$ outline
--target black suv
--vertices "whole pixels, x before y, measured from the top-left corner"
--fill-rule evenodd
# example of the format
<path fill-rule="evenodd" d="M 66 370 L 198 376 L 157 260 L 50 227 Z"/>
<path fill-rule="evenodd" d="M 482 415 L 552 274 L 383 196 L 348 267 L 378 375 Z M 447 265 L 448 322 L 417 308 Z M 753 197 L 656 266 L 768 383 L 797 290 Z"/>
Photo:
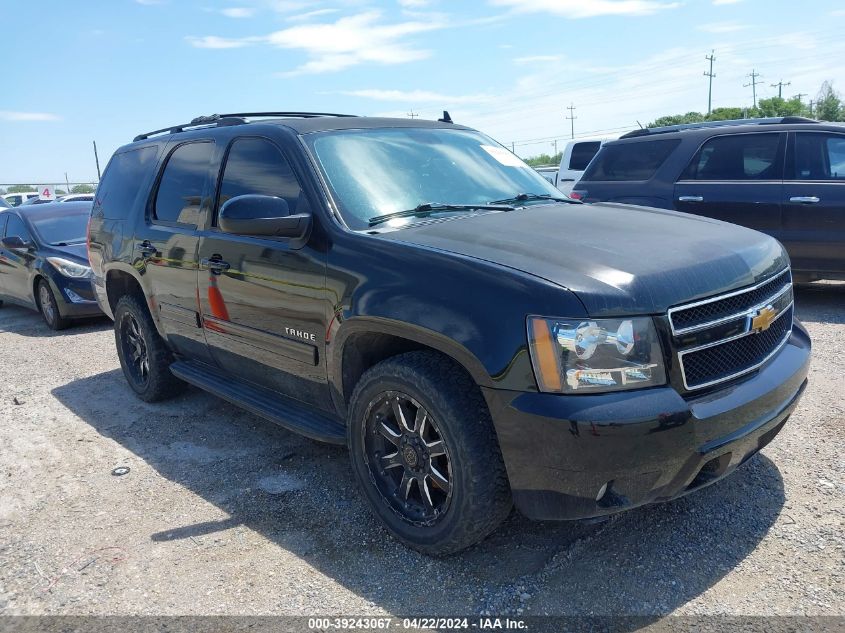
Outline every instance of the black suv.
<path fill-rule="evenodd" d="M 617 202 L 671 209 L 731 222 L 767 233 L 781 241 L 789 252 L 796 281 L 810 281 L 818 279 L 845 279 L 845 125 L 820 123 L 800 116 L 705 123 L 636 130 L 602 147 L 575 188 L 574 197 L 587 202 Z"/>
<path fill-rule="evenodd" d="M 811 340 L 793 317 L 791 274 L 786 254 L 774 238 L 721 222 L 619 205 L 586 205 L 562 198 L 548 182 L 489 137 L 444 118 L 436 122 L 295 113 L 221 114 L 141 136 L 114 154 L 96 194 L 88 239 L 99 304 L 114 320 L 118 355 L 129 385 L 145 401 L 161 400 L 188 382 L 310 438 L 349 446 L 354 474 L 373 510 L 397 539 L 427 554 L 454 553 L 491 533 L 514 505 L 534 519 L 592 518 L 681 495 L 720 479 L 769 442 L 785 424 L 806 385 Z"/>

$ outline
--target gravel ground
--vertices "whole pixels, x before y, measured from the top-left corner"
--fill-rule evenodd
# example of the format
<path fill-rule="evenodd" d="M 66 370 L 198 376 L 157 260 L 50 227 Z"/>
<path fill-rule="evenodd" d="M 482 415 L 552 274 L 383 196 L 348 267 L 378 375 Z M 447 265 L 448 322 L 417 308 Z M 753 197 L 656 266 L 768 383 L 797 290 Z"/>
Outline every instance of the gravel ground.
<path fill-rule="evenodd" d="M 490 539 L 463 553 L 440 561 L 423 557 L 393 542 L 369 514 L 354 487 L 346 450 L 310 442 L 196 390 L 166 404 L 148 405 L 133 398 L 120 373 L 109 321 L 94 321 L 57 334 L 48 330 L 36 314 L 7 305 L 0 313 L 0 614 L 295 614 L 356 615 L 379 614 L 630 614 L 657 618 L 666 614 L 845 615 L 845 359 L 845 284 L 811 284 L 797 290 L 798 313 L 811 332 L 815 345 L 810 385 L 796 414 L 775 441 L 732 476 L 687 498 L 633 511 L 601 524 L 529 522 L 515 513 Z M 127 475 L 111 474 L 117 467 L 129 467 Z"/>

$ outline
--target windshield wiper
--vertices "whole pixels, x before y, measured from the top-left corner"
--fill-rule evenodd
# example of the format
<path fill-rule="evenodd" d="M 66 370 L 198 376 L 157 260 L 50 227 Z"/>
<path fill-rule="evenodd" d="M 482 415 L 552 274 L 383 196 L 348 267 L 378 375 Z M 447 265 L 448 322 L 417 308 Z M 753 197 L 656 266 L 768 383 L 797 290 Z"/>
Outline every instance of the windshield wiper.
<path fill-rule="evenodd" d="M 513 206 L 495 203 L 483 204 L 453 204 L 432 202 L 421 204 L 414 208 L 373 217 L 368 220 L 369 226 L 374 226 L 392 219 L 425 215 L 433 212 L 450 211 L 479 210 L 490 210 L 509 211 L 514 210 Z"/>
<path fill-rule="evenodd" d="M 543 200 L 576 204 L 582 204 L 581 201 L 565 197 L 557 197 L 550 194 L 520 193 L 513 197 L 501 200 L 493 201 L 489 204 L 502 204 L 513 203 L 532 200 Z"/>

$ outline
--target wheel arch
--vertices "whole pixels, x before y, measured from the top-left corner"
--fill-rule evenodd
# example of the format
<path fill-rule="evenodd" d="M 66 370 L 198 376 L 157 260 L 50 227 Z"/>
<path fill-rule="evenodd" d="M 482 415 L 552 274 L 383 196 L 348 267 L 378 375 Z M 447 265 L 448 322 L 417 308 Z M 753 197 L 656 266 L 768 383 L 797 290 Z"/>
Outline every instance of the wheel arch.
<path fill-rule="evenodd" d="M 336 331 L 332 340 L 328 360 L 328 376 L 335 406 L 345 418 L 349 401 L 356 384 L 367 369 L 389 358 L 411 351 L 432 351 L 447 357 L 463 370 L 477 386 L 492 386 L 491 378 L 477 357 L 454 341 L 436 332 L 385 319 L 375 318 L 356 318 L 345 323 Z"/>
<path fill-rule="evenodd" d="M 156 329 L 162 334 L 160 324 L 156 313 L 145 291 L 143 282 L 132 269 L 128 270 L 122 267 L 114 267 L 105 272 L 105 284 L 106 298 L 110 312 L 113 316 L 118 300 L 125 295 L 135 296 L 141 304 L 147 307 Z"/>

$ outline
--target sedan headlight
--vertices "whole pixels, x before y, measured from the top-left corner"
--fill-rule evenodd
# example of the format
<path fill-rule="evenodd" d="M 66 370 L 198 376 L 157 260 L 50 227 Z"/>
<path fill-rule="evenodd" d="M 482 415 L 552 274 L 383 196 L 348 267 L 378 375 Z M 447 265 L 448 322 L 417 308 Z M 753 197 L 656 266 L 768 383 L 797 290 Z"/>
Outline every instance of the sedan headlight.
<path fill-rule="evenodd" d="M 531 359 L 540 390 L 544 392 L 565 393 L 590 393 L 636 389 L 666 384 L 666 375 L 661 348 L 653 322 L 650 317 L 619 319 L 551 319 L 529 316 L 527 325 Z"/>
<path fill-rule="evenodd" d="M 92 269 L 87 266 L 81 265 L 63 258 L 57 257 L 48 257 L 47 260 L 53 267 L 66 277 L 80 279 L 93 277 Z"/>

